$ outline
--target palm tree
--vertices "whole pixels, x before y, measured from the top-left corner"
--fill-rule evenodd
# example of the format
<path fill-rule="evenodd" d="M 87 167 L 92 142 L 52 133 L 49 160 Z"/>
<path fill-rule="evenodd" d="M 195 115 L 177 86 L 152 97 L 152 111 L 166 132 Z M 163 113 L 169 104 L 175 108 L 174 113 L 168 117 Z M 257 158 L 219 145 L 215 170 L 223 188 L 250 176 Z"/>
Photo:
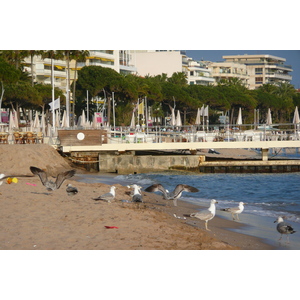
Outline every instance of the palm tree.
<path fill-rule="evenodd" d="M 75 124 L 75 99 L 76 99 L 75 95 L 76 91 L 77 69 L 77 63 L 80 62 L 85 62 L 87 57 L 89 56 L 89 51 L 87 50 L 71 50 L 70 57 L 72 59 L 75 61 L 74 75 L 73 84 L 72 100 L 71 111 L 72 115 L 71 124 L 73 127 Z"/>
<path fill-rule="evenodd" d="M 34 85 L 34 74 L 33 67 L 34 63 L 33 62 L 34 56 L 42 55 L 43 53 L 43 51 L 41 50 L 27 50 L 26 53 L 27 51 L 27 56 L 30 56 L 31 62 L 31 83 L 33 87 Z"/>

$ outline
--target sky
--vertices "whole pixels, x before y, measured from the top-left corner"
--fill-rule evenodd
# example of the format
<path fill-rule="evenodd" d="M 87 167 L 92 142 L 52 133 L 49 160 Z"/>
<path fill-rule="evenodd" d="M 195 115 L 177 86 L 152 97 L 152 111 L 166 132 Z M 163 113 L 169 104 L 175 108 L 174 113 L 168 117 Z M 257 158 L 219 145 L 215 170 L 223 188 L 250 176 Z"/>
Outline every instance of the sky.
<path fill-rule="evenodd" d="M 186 50 L 187 56 L 192 58 L 195 60 L 204 60 L 216 62 L 219 61 L 224 61 L 223 56 L 227 55 L 260 54 L 268 54 L 280 57 L 286 59 L 285 65 L 292 65 L 293 72 L 288 73 L 292 76 L 291 84 L 293 84 L 296 89 L 300 89 L 300 50 Z"/>

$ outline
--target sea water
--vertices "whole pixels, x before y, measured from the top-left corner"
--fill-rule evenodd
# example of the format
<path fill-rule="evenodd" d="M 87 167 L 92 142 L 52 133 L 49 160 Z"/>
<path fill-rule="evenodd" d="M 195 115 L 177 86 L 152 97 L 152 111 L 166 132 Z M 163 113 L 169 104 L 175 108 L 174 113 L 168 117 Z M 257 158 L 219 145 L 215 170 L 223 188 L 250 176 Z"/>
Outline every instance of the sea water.
<path fill-rule="evenodd" d="M 252 174 L 216 174 L 188 173 L 165 171 L 167 172 L 141 174 L 121 175 L 106 179 L 111 183 L 115 182 L 123 185 L 136 183 L 145 188 L 155 183 L 160 183 L 171 192 L 178 184 L 187 184 L 199 189 L 198 193 L 190 193 L 184 192 L 180 200 L 191 202 L 200 206 L 208 207 L 211 199 L 215 199 L 218 201 L 217 208 L 217 215 L 226 218 L 231 219 L 231 214 L 220 211 L 222 208 L 233 207 L 237 206 L 240 201 L 246 203 L 244 211 L 240 216 L 241 222 L 245 226 L 237 231 L 266 239 L 268 243 L 272 244 L 278 249 L 300 249 L 300 173 Z M 281 243 L 280 246 L 277 242 L 280 235 L 276 230 L 277 223 L 274 223 L 278 216 L 285 216 L 287 222 L 291 224 L 297 232 L 290 236 L 290 244 Z M 97 182 L 97 176 L 91 175 L 87 175 L 90 176 L 89 182 Z M 99 182 L 103 182 L 103 178 L 99 178 Z M 286 236 L 283 236 L 283 241 L 285 242 Z"/>

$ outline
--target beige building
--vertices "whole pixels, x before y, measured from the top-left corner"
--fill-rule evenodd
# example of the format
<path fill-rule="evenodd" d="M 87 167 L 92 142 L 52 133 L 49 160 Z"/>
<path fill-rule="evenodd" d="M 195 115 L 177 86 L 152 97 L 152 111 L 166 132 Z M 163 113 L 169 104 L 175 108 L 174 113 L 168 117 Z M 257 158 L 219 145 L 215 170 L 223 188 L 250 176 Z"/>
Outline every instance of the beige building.
<path fill-rule="evenodd" d="M 264 84 L 278 84 L 282 82 L 286 82 L 290 83 L 293 77 L 288 73 L 293 71 L 291 65 L 285 65 L 286 58 L 283 58 L 267 54 L 263 55 L 246 55 L 237 55 L 223 56 L 225 62 L 246 65 L 247 73 L 249 77 L 248 81 L 249 89 L 255 89 Z"/>
<path fill-rule="evenodd" d="M 136 67 L 138 76 L 154 76 L 163 74 L 163 73 L 170 77 L 177 72 L 182 72 L 186 74 L 188 84 L 195 84 L 208 85 L 214 83 L 214 78 L 212 77 L 210 69 L 205 62 L 198 61 L 194 61 L 193 59 L 186 56 L 185 51 L 179 50 L 135 50 L 133 56 L 135 60 L 134 63 Z"/>
<path fill-rule="evenodd" d="M 209 67 L 211 68 L 212 75 L 215 80 L 216 83 L 223 79 L 227 79 L 236 78 L 240 79 L 245 86 L 245 87 L 249 88 L 249 76 L 247 72 L 247 66 L 244 64 L 238 62 L 230 61 L 229 62 L 225 61 L 226 62 L 214 62 L 210 63 Z"/>
<path fill-rule="evenodd" d="M 186 57 L 185 52 L 177 50 L 135 50 L 134 53 L 134 63 L 137 70 L 136 74 L 139 76 L 153 76 L 160 75 L 164 73 L 167 74 L 167 77 L 171 77 L 173 73 L 178 72 L 187 72 L 188 62 Z"/>

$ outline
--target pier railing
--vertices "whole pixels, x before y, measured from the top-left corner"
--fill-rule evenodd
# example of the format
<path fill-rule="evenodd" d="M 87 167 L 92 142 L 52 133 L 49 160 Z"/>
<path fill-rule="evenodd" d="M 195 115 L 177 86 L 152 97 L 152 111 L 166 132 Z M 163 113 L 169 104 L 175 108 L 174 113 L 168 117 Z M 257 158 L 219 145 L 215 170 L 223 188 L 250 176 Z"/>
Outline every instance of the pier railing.
<path fill-rule="evenodd" d="M 260 124 L 262 125 L 247 124 L 238 126 L 236 125 L 228 125 L 220 127 L 214 126 L 205 127 L 201 126 L 183 126 L 179 127 L 163 126 L 153 126 L 145 128 L 132 129 L 128 127 L 117 127 L 108 129 L 108 143 L 180 143 L 185 142 L 189 143 L 202 142 L 236 142 L 259 141 L 296 141 L 300 140 L 300 130 L 297 125 L 289 123 L 291 124 L 276 124 L 272 125 Z"/>

